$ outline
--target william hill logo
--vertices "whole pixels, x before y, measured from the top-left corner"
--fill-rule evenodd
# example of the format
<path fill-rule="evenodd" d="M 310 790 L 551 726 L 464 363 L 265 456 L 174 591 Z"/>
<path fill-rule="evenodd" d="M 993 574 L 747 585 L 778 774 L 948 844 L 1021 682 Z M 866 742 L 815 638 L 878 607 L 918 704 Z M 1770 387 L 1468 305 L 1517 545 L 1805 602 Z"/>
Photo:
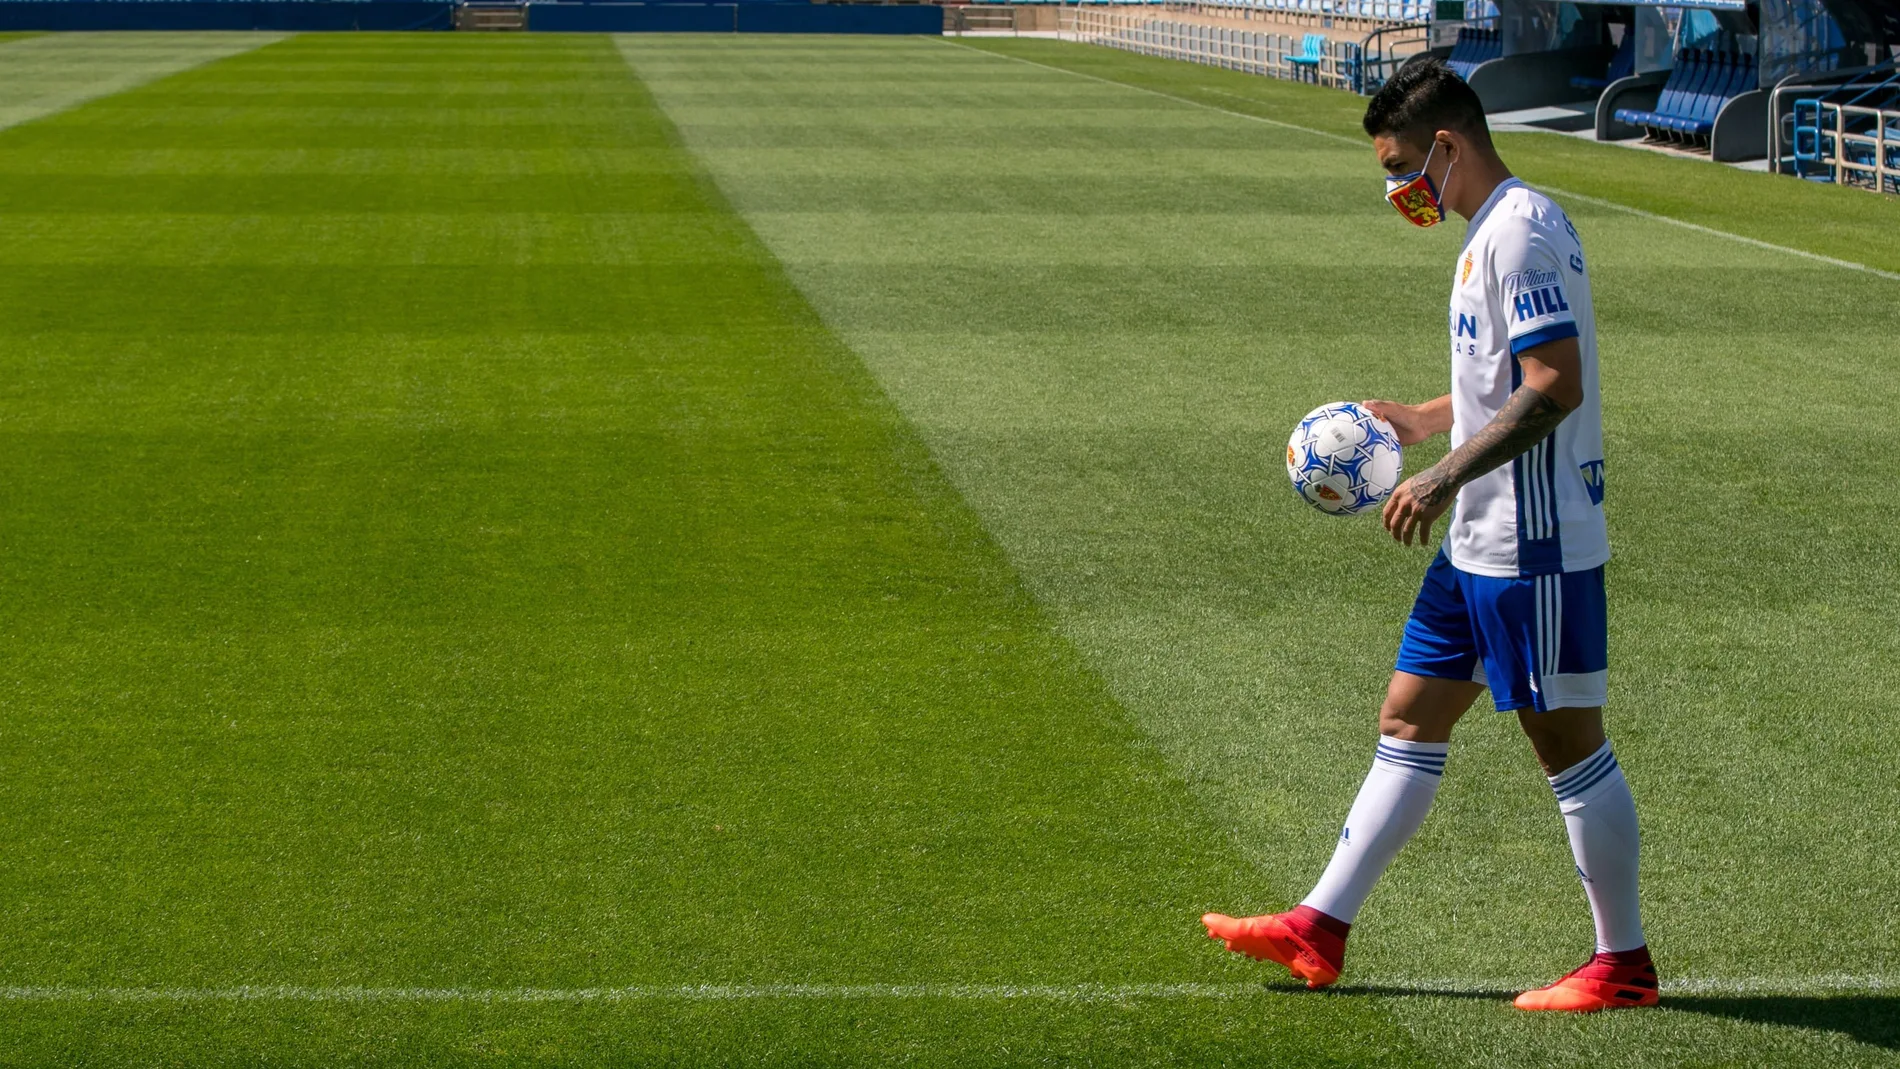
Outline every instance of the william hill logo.
<path fill-rule="evenodd" d="M 1551 285 L 1520 292 L 1513 300 L 1513 316 L 1515 321 L 1522 322 L 1526 320 L 1569 311 L 1570 307 L 1565 299 L 1561 286 Z"/>
<path fill-rule="evenodd" d="M 1557 272 L 1535 268 L 1528 268 L 1506 274 L 1502 280 L 1505 293 L 1513 294 L 1536 287 L 1559 285 L 1560 278 Z"/>

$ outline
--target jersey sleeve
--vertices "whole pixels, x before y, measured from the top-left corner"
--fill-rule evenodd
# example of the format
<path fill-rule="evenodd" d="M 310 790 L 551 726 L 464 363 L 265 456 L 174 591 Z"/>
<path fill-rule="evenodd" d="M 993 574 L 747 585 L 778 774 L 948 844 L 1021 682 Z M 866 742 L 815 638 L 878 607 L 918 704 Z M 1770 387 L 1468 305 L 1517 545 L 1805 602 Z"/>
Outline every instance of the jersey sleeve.
<path fill-rule="evenodd" d="M 1492 261 L 1495 290 L 1506 324 L 1510 350 L 1514 356 L 1536 346 L 1579 335 L 1579 328 L 1566 291 L 1566 271 L 1581 270 L 1581 257 L 1565 254 L 1554 240 L 1529 220 L 1515 220 L 1494 240 Z"/>

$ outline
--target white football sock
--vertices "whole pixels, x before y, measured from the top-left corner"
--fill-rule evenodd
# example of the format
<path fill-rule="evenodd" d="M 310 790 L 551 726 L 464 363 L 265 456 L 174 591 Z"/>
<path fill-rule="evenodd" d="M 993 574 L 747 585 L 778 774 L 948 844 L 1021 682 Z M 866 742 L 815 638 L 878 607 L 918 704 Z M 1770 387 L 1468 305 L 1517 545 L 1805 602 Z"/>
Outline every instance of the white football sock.
<path fill-rule="evenodd" d="M 1593 755 L 1550 778 L 1566 823 L 1572 849 L 1593 913 L 1598 953 L 1632 950 L 1645 945 L 1638 909 L 1638 869 L 1639 835 L 1635 804 L 1625 778 L 1607 741 Z"/>
<path fill-rule="evenodd" d="M 1351 923 L 1387 866 L 1420 826 L 1430 808 L 1440 782 L 1449 747 L 1447 743 L 1421 743 L 1381 737 L 1372 767 L 1352 807 L 1330 863 L 1303 904 L 1344 922 Z"/>

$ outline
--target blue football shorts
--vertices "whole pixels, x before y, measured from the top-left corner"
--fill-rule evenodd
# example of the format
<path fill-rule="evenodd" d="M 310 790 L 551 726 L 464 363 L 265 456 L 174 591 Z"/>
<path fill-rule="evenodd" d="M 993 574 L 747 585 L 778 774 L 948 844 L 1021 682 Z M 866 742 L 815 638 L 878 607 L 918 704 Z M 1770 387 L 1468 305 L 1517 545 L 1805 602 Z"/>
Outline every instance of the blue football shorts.
<path fill-rule="evenodd" d="M 1472 681 L 1488 687 L 1499 711 L 1603 706 L 1607 696 L 1607 624 L 1603 568 L 1523 578 L 1499 578 L 1466 573 L 1453 566 L 1442 550 L 1427 571 L 1404 632 L 1395 669 L 1420 676 Z"/>

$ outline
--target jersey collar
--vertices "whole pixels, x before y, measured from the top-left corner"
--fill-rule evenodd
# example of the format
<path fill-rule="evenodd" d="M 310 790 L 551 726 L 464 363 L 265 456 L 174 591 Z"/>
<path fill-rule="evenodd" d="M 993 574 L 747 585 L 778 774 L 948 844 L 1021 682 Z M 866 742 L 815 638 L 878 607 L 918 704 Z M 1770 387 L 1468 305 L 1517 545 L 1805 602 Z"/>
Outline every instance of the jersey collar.
<path fill-rule="evenodd" d="M 1524 183 L 1515 175 L 1498 184 L 1478 211 L 1468 223 L 1465 239 L 1467 244 L 1479 229 L 1495 206 L 1505 193 L 1514 188 L 1523 187 Z"/>

